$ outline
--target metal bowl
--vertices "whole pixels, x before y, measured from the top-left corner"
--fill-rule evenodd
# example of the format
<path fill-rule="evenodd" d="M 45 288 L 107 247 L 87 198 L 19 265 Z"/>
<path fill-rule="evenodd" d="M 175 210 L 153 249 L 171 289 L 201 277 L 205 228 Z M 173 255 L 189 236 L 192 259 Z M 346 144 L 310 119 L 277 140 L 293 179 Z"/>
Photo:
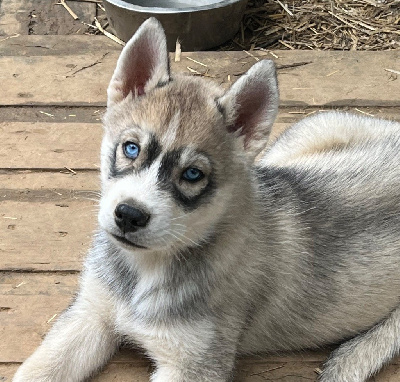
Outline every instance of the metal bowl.
<path fill-rule="evenodd" d="M 118 37 L 124 41 L 128 41 L 142 23 L 149 17 L 156 17 L 164 27 L 167 37 L 168 49 L 172 51 L 175 49 L 175 43 L 178 38 L 183 50 L 188 51 L 204 50 L 221 44 L 233 37 L 238 30 L 248 0 L 103 0 L 110 25 L 115 31 Z"/>

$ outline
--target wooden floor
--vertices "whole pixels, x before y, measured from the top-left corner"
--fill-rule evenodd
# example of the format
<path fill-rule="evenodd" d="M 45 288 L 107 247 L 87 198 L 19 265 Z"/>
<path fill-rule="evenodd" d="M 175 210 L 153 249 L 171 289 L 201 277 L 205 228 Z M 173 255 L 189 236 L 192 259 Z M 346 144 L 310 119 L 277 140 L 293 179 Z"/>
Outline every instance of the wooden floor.
<path fill-rule="evenodd" d="M 93 191 L 99 190 L 99 150 L 102 131 L 100 119 L 106 102 L 106 89 L 121 47 L 104 37 L 79 35 L 70 36 L 10 35 L 0 36 L 0 317 L 0 381 L 10 381 L 19 364 L 32 353 L 59 314 L 69 303 L 76 289 L 83 258 L 91 240 L 91 233 L 96 225 L 96 201 Z M 274 59 L 278 68 L 281 93 L 281 107 L 274 133 L 278 134 L 284 128 L 310 113 L 334 108 L 400 120 L 400 78 L 386 69 L 400 71 L 400 52 L 333 52 L 275 51 L 276 59 L 269 53 L 254 53 L 255 57 L 242 52 L 216 52 L 184 54 L 180 62 L 172 64 L 173 70 L 190 73 L 198 72 L 227 87 L 260 58 Z M 239 361 L 237 382 L 282 381 L 287 382 L 316 381 L 318 369 L 328 354 L 328 350 L 245 359 Z M 141 356 L 129 350 L 122 350 L 93 382 L 148 381 L 149 363 Z M 380 382 L 400 381 L 400 359 L 396 359 L 371 381 Z M 200 65 L 191 58 L 208 66 Z"/>

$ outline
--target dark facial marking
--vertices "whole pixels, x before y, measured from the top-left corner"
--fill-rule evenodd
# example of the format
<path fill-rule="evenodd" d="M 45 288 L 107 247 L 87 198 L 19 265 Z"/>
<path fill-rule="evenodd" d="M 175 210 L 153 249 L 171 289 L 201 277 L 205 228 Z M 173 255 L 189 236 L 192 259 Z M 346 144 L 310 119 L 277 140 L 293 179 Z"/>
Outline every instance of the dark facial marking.
<path fill-rule="evenodd" d="M 115 235 L 112 235 L 116 240 L 122 243 L 131 247 L 139 248 L 144 249 L 146 249 L 146 247 L 139 245 L 128 240 L 124 237 Z"/>
<path fill-rule="evenodd" d="M 161 146 L 155 136 L 152 133 L 149 143 L 144 151 L 141 155 L 145 155 L 145 159 L 141 165 L 140 169 L 144 169 L 150 167 L 151 165 L 157 158 L 161 153 L 162 149 Z M 110 159 L 110 171 L 109 178 L 116 178 L 123 177 L 126 175 L 132 174 L 133 170 L 132 166 L 123 170 L 117 170 L 116 163 L 117 151 L 120 145 L 117 143 L 114 148 L 111 154 Z"/>
<path fill-rule="evenodd" d="M 197 195 L 188 197 L 183 193 L 180 190 L 175 184 L 172 179 L 173 168 L 178 165 L 182 152 L 181 148 L 166 153 L 163 158 L 158 173 L 158 178 L 160 186 L 164 189 L 172 193 L 176 202 L 180 204 L 185 210 L 189 211 L 198 207 L 200 203 L 205 201 L 212 196 L 216 188 L 212 173 L 208 176 L 208 184 Z"/>
<path fill-rule="evenodd" d="M 147 146 L 145 153 L 146 157 L 145 161 L 141 164 L 141 169 L 144 169 L 150 167 L 151 165 L 157 158 L 161 153 L 162 149 L 160 144 L 158 140 L 156 138 L 154 134 L 152 134 L 150 138 L 149 144 Z"/>
<path fill-rule="evenodd" d="M 199 206 L 200 202 L 204 202 L 211 197 L 214 193 L 216 188 L 214 183 L 211 177 L 209 175 L 209 179 L 207 185 L 202 189 L 200 193 L 194 196 L 189 197 L 184 194 L 174 185 L 173 190 L 173 195 L 175 199 L 185 210 L 189 211 L 193 210 Z"/>
<path fill-rule="evenodd" d="M 136 272 L 129 267 L 117 246 L 112 243 L 105 232 L 99 232 L 95 237 L 95 239 L 92 248 L 89 253 L 88 262 L 91 268 L 95 270 L 96 275 L 102 280 L 103 284 L 107 286 L 110 291 L 120 298 L 131 299 L 136 287 L 138 276 Z"/>
<path fill-rule="evenodd" d="M 117 143 L 114 148 L 111 155 L 110 160 L 110 167 L 109 178 L 121 178 L 132 173 L 132 169 L 131 167 L 123 170 L 118 170 L 116 164 L 117 151 L 120 147 L 119 143 Z"/>
<path fill-rule="evenodd" d="M 172 81 L 171 74 L 171 69 L 170 60 L 167 54 L 167 70 L 169 81 Z"/>
<path fill-rule="evenodd" d="M 166 81 L 162 81 L 158 82 L 157 86 L 155 87 L 160 88 L 161 88 L 169 84 L 172 80 L 173 79 L 169 79 Z"/>
<path fill-rule="evenodd" d="M 169 184 L 171 181 L 173 170 L 179 163 L 181 155 L 182 155 L 182 149 L 176 149 L 178 150 L 173 150 L 166 153 L 162 159 L 161 164 L 158 171 L 158 179 L 160 183 L 165 184 Z"/>
<path fill-rule="evenodd" d="M 222 115 L 225 119 L 225 110 L 224 108 L 219 101 L 219 100 L 217 97 L 215 100 L 216 106 L 218 110 Z"/>
<path fill-rule="evenodd" d="M 117 150 L 119 145 L 117 143 L 110 154 L 110 161 L 109 159 L 110 167 L 109 178 L 113 178 L 118 177 L 118 172 L 116 168 L 116 158 Z"/>

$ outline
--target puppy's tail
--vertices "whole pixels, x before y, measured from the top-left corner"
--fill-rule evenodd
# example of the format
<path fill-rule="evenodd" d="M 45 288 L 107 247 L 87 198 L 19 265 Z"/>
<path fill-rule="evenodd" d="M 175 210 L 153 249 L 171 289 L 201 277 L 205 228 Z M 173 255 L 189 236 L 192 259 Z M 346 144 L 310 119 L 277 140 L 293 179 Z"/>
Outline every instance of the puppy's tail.
<path fill-rule="evenodd" d="M 384 364 L 388 362 L 399 352 L 400 346 L 400 307 L 397 307 L 388 317 L 368 331 L 346 342 L 334 351 L 326 363 L 323 371 L 320 377 L 320 382 L 363 382 L 376 373 Z"/>

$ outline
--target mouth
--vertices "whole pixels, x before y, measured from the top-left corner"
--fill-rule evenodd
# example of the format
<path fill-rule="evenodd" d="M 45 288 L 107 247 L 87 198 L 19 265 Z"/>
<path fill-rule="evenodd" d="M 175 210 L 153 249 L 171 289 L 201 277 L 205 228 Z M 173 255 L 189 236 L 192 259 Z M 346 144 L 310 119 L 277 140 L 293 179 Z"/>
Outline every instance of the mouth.
<path fill-rule="evenodd" d="M 142 249 L 147 249 L 147 247 L 142 246 L 130 241 L 123 237 L 115 235 L 110 233 L 110 234 L 114 239 L 120 243 L 124 244 L 125 246 Z"/>

